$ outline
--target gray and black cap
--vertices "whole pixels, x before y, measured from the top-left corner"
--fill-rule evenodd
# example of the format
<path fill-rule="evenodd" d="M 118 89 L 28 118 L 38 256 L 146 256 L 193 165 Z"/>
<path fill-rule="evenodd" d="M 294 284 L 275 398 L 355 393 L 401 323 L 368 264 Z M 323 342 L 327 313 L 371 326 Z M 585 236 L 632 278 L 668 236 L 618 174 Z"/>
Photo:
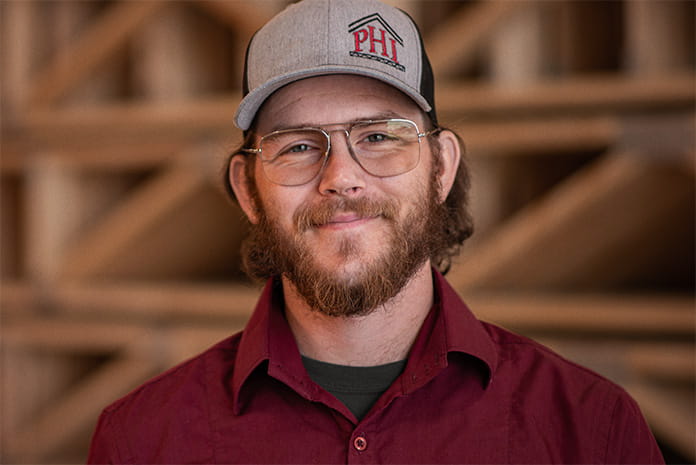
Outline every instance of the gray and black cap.
<path fill-rule="evenodd" d="M 355 74 L 380 80 L 400 90 L 412 99 L 436 123 L 433 75 L 417 25 L 405 12 L 375 0 L 303 0 L 288 7 L 272 19 L 253 36 L 247 50 L 243 82 L 243 98 L 235 115 L 235 125 L 245 131 L 249 129 L 259 108 L 271 94 L 285 85 L 304 78 L 333 74 Z"/>

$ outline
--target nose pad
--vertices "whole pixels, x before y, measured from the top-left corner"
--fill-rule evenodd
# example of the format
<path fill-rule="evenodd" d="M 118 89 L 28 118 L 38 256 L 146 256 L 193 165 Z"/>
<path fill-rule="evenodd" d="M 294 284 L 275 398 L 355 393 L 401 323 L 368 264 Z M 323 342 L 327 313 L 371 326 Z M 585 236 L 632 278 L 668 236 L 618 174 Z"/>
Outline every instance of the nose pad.
<path fill-rule="evenodd" d="M 336 139 L 330 137 L 327 157 L 321 175 L 319 186 L 320 191 L 324 194 L 332 194 L 347 195 L 357 193 L 365 188 L 365 172 L 355 158 L 350 147 L 349 140 L 349 132 L 345 129 L 340 129 L 331 131 L 330 135 L 337 132 L 345 134 L 341 141 L 336 141 Z"/>

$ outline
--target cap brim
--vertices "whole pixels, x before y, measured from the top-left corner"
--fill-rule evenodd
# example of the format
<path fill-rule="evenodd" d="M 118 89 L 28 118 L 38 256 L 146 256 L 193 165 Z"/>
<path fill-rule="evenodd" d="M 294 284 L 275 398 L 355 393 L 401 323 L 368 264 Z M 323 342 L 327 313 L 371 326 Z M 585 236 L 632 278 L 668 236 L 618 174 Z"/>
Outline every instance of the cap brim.
<path fill-rule="evenodd" d="M 420 94 L 418 90 L 406 85 L 392 76 L 372 69 L 353 66 L 342 65 L 338 66 L 325 65 L 320 67 L 298 71 L 281 76 L 265 83 L 247 94 L 240 103 L 235 116 L 235 123 L 238 128 L 245 131 L 249 129 L 258 111 L 265 101 L 277 90 L 293 82 L 303 79 L 325 75 L 340 74 L 348 74 L 369 77 L 382 81 L 400 90 L 409 97 L 425 112 L 431 111 L 431 106 Z"/>

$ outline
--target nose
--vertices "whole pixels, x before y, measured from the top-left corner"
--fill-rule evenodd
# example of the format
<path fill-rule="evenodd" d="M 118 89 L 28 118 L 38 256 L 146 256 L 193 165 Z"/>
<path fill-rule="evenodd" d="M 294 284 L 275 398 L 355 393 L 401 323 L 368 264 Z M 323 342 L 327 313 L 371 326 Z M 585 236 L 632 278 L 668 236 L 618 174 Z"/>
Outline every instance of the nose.
<path fill-rule="evenodd" d="M 320 176 L 319 189 L 323 195 L 330 195 L 353 196 L 359 194 L 365 187 L 365 178 L 367 174 L 352 156 L 348 144 L 348 133 L 344 130 L 331 131 L 331 146 L 326 163 Z"/>

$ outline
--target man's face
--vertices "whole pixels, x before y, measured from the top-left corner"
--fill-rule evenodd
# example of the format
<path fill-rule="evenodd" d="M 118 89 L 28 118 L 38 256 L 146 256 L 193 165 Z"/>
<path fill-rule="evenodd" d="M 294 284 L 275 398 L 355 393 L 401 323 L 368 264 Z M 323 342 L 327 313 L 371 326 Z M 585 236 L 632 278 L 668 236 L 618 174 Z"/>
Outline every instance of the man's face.
<path fill-rule="evenodd" d="M 427 140 L 421 141 L 421 160 L 414 169 L 401 175 L 381 178 L 371 175 L 362 169 L 350 155 L 344 133 L 339 131 L 331 134 L 331 154 L 322 172 L 308 183 L 298 186 L 282 186 L 268 180 L 258 159 L 255 164 L 255 193 L 253 197 L 257 213 L 252 219 L 256 224 L 246 248 L 248 266 L 283 274 L 312 307 L 331 315 L 349 316 L 367 313 L 398 293 L 412 275 L 427 262 L 429 254 L 428 242 L 437 231 L 433 216 L 440 214 L 439 189 L 432 172 L 432 155 Z M 421 112 L 413 102 L 394 88 L 375 80 L 356 76 L 337 75 L 312 78 L 293 83 L 276 92 L 264 105 L 258 115 L 256 134 L 260 136 L 282 128 L 317 126 L 361 120 L 403 118 L 415 121 L 422 132 L 426 130 Z"/>

